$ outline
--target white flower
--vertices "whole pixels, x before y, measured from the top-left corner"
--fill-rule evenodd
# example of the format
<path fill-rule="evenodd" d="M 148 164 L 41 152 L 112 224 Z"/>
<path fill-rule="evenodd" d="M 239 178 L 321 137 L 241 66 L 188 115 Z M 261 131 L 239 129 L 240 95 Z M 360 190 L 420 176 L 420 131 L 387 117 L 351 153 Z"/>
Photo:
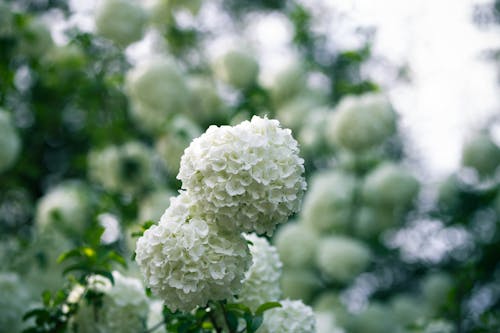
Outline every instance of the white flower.
<path fill-rule="evenodd" d="M 236 126 L 210 126 L 203 135 L 195 139 L 185 151 L 181 159 L 180 171 L 177 177 L 182 181 L 182 185 L 196 200 L 203 214 L 212 218 L 224 229 L 252 232 L 272 234 L 277 224 L 285 222 L 290 214 L 298 211 L 306 184 L 302 175 L 304 171 L 303 159 L 298 156 L 298 147 L 289 130 L 280 128 L 278 121 L 254 116 L 251 121 L 245 121 Z"/>
<path fill-rule="evenodd" d="M 250 251 L 252 256 L 253 262 L 246 274 L 242 289 L 238 294 L 237 302 L 245 305 L 249 307 L 254 311 L 261 305 L 267 302 L 280 300 L 281 294 L 280 281 L 282 264 L 276 249 L 264 238 L 259 237 L 254 234 L 249 234 L 244 237 L 253 244 L 250 245 Z"/>
<path fill-rule="evenodd" d="M 352 318 L 351 324 L 347 331 L 355 333 L 363 333 L 367 332 L 374 333 L 381 333 L 396 332 L 397 326 L 390 309 L 386 305 L 379 303 L 371 303 L 360 313 L 356 316 Z"/>
<path fill-rule="evenodd" d="M 17 158 L 20 152 L 21 148 L 21 142 L 17 132 L 13 124 L 10 116 L 7 112 L 0 109 L 0 173 L 8 169 L 13 165 Z"/>
<path fill-rule="evenodd" d="M 154 300 L 149 302 L 149 313 L 147 321 L 147 325 L 148 329 L 152 329 L 150 328 L 155 327 L 164 320 L 163 313 L 163 302 L 159 300 Z M 157 333 L 162 332 L 166 332 L 165 324 L 161 324 L 156 330 L 150 331 L 151 333 L 155 332 Z"/>
<path fill-rule="evenodd" d="M 306 89 L 306 74 L 304 70 L 301 66 L 297 64 L 293 64 L 276 74 L 273 80 L 272 84 L 270 88 L 270 93 L 274 104 L 279 105 L 286 101 L 290 100 L 292 98 L 302 92 Z"/>
<path fill-rule="evenodd" d="M 403 167 L 393 163 L 387 162 L 380 165 L 368 174 L 364 182 L 362 190 L 362 197 L 367 203 L 374 206 L 393 207 L 406 207 L 412 203 L 418 193 L 420 185 L 416 178 L 408 171 Z"/>
<path fill-rule="evenodd" d="M 25 312 L 29 311 L 29 303 L 31 300 L 31 296 L 29 293 L 25 283 L 21 281 L 18 275 L 14 273 L 2 272 L 0 275 L 0 328 L 1 332 L 21 332 L 23 328 L 23 323 L 22 318 Z"/>
<path fill-rule="evenodd" d="M 170 23 L 173 17 L 172 12 L 176 10 L 180 10 L 184 9 L 189 11 L 192 15 L 196 15 L 199 11 L 202 5 L 202 0 L 150 0 L 145 2 L 148 9 L 149 16 L 151 23 L 157 26 L 161 29 L 166 25 Z"/>
<path fill-rule="evenodd" d="M 363 206 L 358 208 L 355 219 L 355 226 L 354 230 L 356 235 L 363 238 L 370 238 L 379 235 L 382 231 L 395 225 L 398 221 L 401 212 L 390 207 L 376 206 L 377 207 Z"/>
<path fill-rule="evenodd" d="M 251 56 L 249 54 L 238 51 L 230 51 L 225 54 L 216 60 L 213 67 L 214 73 L 218 79 L 239 89 L 244 89 L 249 87 L 256 82 L 259 70 L 259 66 L 256 60 Z"/>
<path fill-rule="evenodd" d="M 352 217 L 354 194 L 356 186 L 356 179 L 352 176 L 336 171 L 328 171 L 313 175 L 310 188 L 305 197 L 302 212 L 303 222 L 314 230 L 319 232 L 330 231 L 340 231 L 345 230 L 349 223 L 352 223 Z"/>
<path fill-rule="evenodd" d="M 140 142 L 132 141 L 120 146 L 109 146 L 101 150 L 91 151 L 88 157 L 88 167 L 90 179 L 100 184 L 106 189 L 110 191 L 129 193 L 136 193 L 152 185 L 154 176 L 153 173 L 153 160 L 152 153 L 149 147 Z"/>
<path fill-rule="evenodd" d="M 183 192 L 177 197 L 171 199 L 171 203 L 158 224 L 149 228 L 137 242 L 136 253 L 136 260 L 148 285 L 154 294 L 163 300 L 172 311 L 179 309 L 183 311 L 189 311 L 199 306 L 205 306 L 209 300 L 219 300 L 230 298 L 240 290 L 245 273 L 251 263 L 251 257 L 246 241 L 241 235 L 234 233 L 221 232 L 216 225 L 198 217 L 192 200 L 187 193 Z"/>
<path fill-rule="evenodd" d="M 338 145 L 349 150 L 359 152 L 378 145 L 395 132 L 396 126 L 396 116 L 388 100 L 385 96 L 372 93 L 359 96 L 349 96 L 345 97 L 339 102 L 336 112 L 333 113 L 328 124 L 326 134 L 327 138 L 332 145 Z"/>
<path fill-rule="evenodd" d="M 325 109 L 312 109 L 308 114 L 308 118 L 306 122 L 303 123 L 298 133 L 297 139 L 300 145 L 302 154 L 311 158 L 315 158 L 326 146 L 326 141 L 324 135 L 326 120 L 330 112 Z"/>
<path fill-rule="evenodd" d="M 264 313 L 264 320 L 262 326 L 257 331 L 257 333 L 311 333 L 316 331 L 316 323 L 315 316 L 311 308 L 300 301 L 282 300 L 281 303 L 282 307 L 270 309 Z"/>
<path fill-rule="evenodd" d="M 283 264 L 288 267 L 305 267 L 311 265 L 312 262 L 315 255 L 316 246 L 319 239 L 316 233 L 302 223 L 288 223 L 279 228 L 275 237 L 274 241 Z"/>
<path fill-rule="evenodd" d="M 472 168 L 482 177 L 494 175 L 500 163 L 500 147 L 495 144 L 487 134 L 481 133 L 468 140 L 464 146 L 462 152 L 462 163 L 464 166 Z"/>
<path fill-rule="evenodd" d="M 193 139 L 199 136 L 202 132 L 198 125 L 184 116 L 179 115 L 174 117 L 168 126 L 165 134 L 163 135 L 156 141 L 155 148 L 159 155 L 167 171 L 172 175 L 176 175 L 179 170 L 180 161 L 186 147 L 187 148 Z"/>
<path fill-rule="evenodd" d="M 403 327 L 416 323 L 420 319 L 425 319 L 427 314 L 425 305 L 421 301 L 421 300 L 413 296 L 405 294 L 401 294 L 396 296 L 392 298 L 390 302 L 391 310 L 393 312 L 395 321 L 399 323 Z"/>
<path fill-rule="evenodd" d="M 41 230 L 49 229 L 54 230 L 58 230 L 66 234 L 82 233 L 89 224 L 90 210 L 90 193 L 88 188 L 82 183 L 75 181 L 66 181 L 49 190 L 44 196 L 39 199 L 36 211 L 36 223 Z"/>
<path fill-rule="evenodd" d="M 95 18 L 95 22 L 97 33 L 102 36 L 111 40 L 121 46 L 125 46 L 140 39 L 143 34 L 147 18 L 145 10 L 141 7 L 139 3 L 133 0 L 103 0 L 97 9 Z"/>
<path fill-rule="evenodd" d="M 302 268 L 294 268 L 290 269 L 284 269 L 281 279 L 281 285 L 284 297 L 292 299 L 299 299 L 308 302 L 316 291 L 321 287 L 321 282 L 319 278 L 316 273 L 311 270 Z"/>
<path fill-rule="evenodd" d="M 300 132 L 301 127 L 309 121 L 308 119 L 310 110 L 317 108 L 319 103 L 315 96 L 307 95 L 299 95 L 279 108 L 276 113 L 276 118 L 285 126 L 292 129 L 296 133 Z"/>
<path fill-rule="evenodd" d="M 171 60 L 164 58 L 155 58 L 141 63 L 127 73 L 126 80 L 126 88 L 131 104 L 131 115 L 141 128 L 151 133 L 156 134 L 166 132 L 168 123 L 175 114 L 181 114 L 188 111 L 190 98 L 188 89 L 181 73 L 176 64 Z"/>
<path fill-rule="evenodd" d="M 142 284 L 140 280 L 133 278 L 123 276 L 118 271 L 112 271 L 114 282 L 113 286 L 109 280 L 101 276 L 90 276 L 88 283 L 90 289 L 104 294 L 102 307 L 97 312 L 82 299 L 80 307 L 74 319 L 78 327 L 78 332 L 87 333 L 103 332 L 101 333 L 114 332 L 134 333 L 146 331 L 145 324 L 149 309 L 149 303 Z M 82 288 L 77 286 L 74 288 Z"/>
<path fill-rule="evenodd" d="M 455 332 L 455 328 L 454 325 L 450 322 L 445 320 L 439 319 L 438 319 L 431 321 L 425 328 L 422 332 L 425 333 L 451 333 Z"/>
<path fill-rule="evenodd" d="M 160 189 L 162 190 L 157 190 L 149 194 L 140 202 L 139 207 L 138 218 L 138 222 L 142 224 L 147 221 L 158 221 L 168 207 L 170 203 L 170 198 L 174 197 L 175 193 L 172 191 L 164 189 Z"/>
<path fill-rule="evenodd" d="M 319 269 L 330 279 L 344 283 L 348 282 L 362 272 L 369 264 L 371 257 L 370 250 L 362 243 L 354 239 L 342 236 L 331 236 L 322 239 L 318 246 L 316 261 Z"/>

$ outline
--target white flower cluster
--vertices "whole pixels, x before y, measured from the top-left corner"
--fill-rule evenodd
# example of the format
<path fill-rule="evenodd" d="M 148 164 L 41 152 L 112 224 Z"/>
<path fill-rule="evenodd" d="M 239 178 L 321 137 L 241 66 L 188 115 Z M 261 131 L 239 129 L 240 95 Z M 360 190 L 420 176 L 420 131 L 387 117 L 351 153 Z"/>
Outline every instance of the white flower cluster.
<path fill-rule="evenodd" d="M 136 260 L 139 265 L 148 285 L 155 295 L 159 296 L 172 311 L 178 310 L 189 311 L 198 306 L 205 306 L 209 300 L 220 300 L 228 298 L 239 291 L 246 271 L 249 267 L 252 259 L 245 239 L 238 233 L 221 232 L 215 224 L 197 217 L 195 204 L 187 193 L 183 192 L 180 196 L 171 199 L 171 203 L 158 224 L 149 228 L 137 242 L 136 253 Z"/>
<path fill-rule="evenodd" d="M 107 332 L 116 332 L 133 333 L 145 331 L 145 324 L 148 313 L 149 303 L 142 284 L 138 279 L 122 276 L 118 271 L 113 271 L 114 284 L 112 285 L 109 280 L 100 276 L 94 276 L 89 278 L 89 288 L 97 292 L 103 293 L 103 305 L 97 316 L 92 306 L 87 305 L 80 297 L 82 290 L 81 286 L 76 285 L 72 298 L 75 302 L 80 299 L 81 305 L 75 317 L 75 323 L 78 327 L 78 332 L 84 333 Z"/>
<path fill-rule="evenodd" d="M 135 193 L 144 189 L 152 184 L 154 176 L 153 157 L 151 150 L 141 142 L 135 141 L 131 141 L 119 146 L 109 146 L 101 150 L 91 151 L 88 157 L 88 163 L 89 177 L 95 182 L 100 184 L 106 189 L 112 191 L 121 191 L 127 193 Z"/>
<path fill-rule="evenodd" d="M 267 302 L 274 301 L 278 301 L 281 297 L 280 281 L 282 265 L 279 256 L 275 247 L 271 245 L 265 238 L 259 237 L 254 234 L 249 234 L 244 237 L 253 244 L 250 245 L 250 251 L 252 256 L 253 262 L 246 274 L 242 289 L 238 295 L 238 302 L 249 307 L 254 311 L 261 305 Z"/>
<path fill-rule="evenodd" d="M 23 327 L 22 318 L 24 313 L 28 311 L 27 304 L 28 306 L 31 296 L 26 288 L 26 284 L 22 282 L 16 273 L 2 272 L 0 275 L 0 329 L 3 332 L 21 332 Z"/>
<path fill-rule="evenodd" d="M 20 152 L 21 146 L 21 142 L 16 130 L 12 122 L 10 115 L 5 111 L 0 108 L 0 173 L 10 168 L 13 164 L 17 158 Z"/>
<path fill-rule="evenodd" d="M 319 245 L 316 258 L 317 264 L 321 271 L 330 279 L 340 282 L 347 282 L 363 271 L 369 263 L 371 258 L 370 250 L 362 242 L 343 236 L 330 236 L 322 239 Z"/>
<path fill-rule="evenodd" d="M 392 108 L 388 99 L 384 96 L 379 94 L 370 93 L 359 96 L 348 96 L 343 98 L 337 106 L 337 111 L 332 113 L 326 135 L 331 144 L 340 146 L 352 151 L 359 152 L 374 147 L 381 143 L 388 137 L 393 134 L 396 128 L 396 116 Z"/>
<path fill-rule="evenodd" d="M 485 133 L 480 133 L 468 140 L 464 146 L 462 152 L 462 164 L 466 167 L 472 168 L 482 177 L 491 176 L 495 174 L 495 172 L 500 164 L 500 147 Z"/>
<path fill-rule="evenodd" d="M 229 51 L 216 60 L 213 67 L 214 73 L 220 80 L 239 89 L 243 89 L 247 88 L 256 82 L 259 70 L 259 66 L 256 60 L 248 54 L 238 51 Z"/>
<path fill-rule="evenodd" d="M 311 308 L 300 301 L 284 300 L 280 302 L 282 307 L 270 309 L 264 313 L 264 320 L 262 326 L 257 331 L 257 333 L 310 333 L 316 331 L 316 321 L 315 316 Z"/>
<path fill-rule="evenodd" d="M 155 58 L 141 63 L 127 73 L 126 80 L 126 88 L 131 104 L 131 115 L 140 127 L 144 130 L 154 134 L 163 133 L 168 123 L 173 115 L 187 112 L 190 100 L 189 95 L 189 91 L 184 79 L 178 67 L 173 61 L 166 58 Z"/>
<path fill-rule="evenodd" d="M 312 264 L 315 255 L 317 243 L 319 239 L 319 236 L 309 228 L 303 224 L 299 223 L 287 223 L 279 229 L 275 237 L 274 241 L 283 264 L 289 267 L 299 267 L 297 268 L 305 267 Z"/>
<path fill-rule="evenodd" d="M 39 200 L 36 211 L 36 222 L 41 231 L 48 229 L 55 230 L 68 234 L 83 232 L 88 224 L 90 204 L 90 194 L 89 190 L 83 183 L 67 181 L 53 188 Z"/>
<path fill-rule="evenodd" d="M 97 10 L 95 20 L 96 29 L 98 34 L 111 40 L 121 46 L 125 46 L 140 39 L 143 34 L 147 20 L 147 14 L 140 4 L 134 0 L 103 0 Z"/>
<path fill-rule="evenodd" d="M 177 177 L 182 181 L 182 186 L 197 202 L 203 212 L 214 219 L 223 229 L 272 234 L 277 224 L 285 222 L 290 214 L 298 211 L 306 184 L 302 174 L 304 172 L 303 159 L 298 156 L 298 146 L 289 129 L 281 129 L 278 121 L 255 116 L 249 121 L 245 121 L 236 126 L 212 126 L 201 136 L 195 139 L 185 151 L 181 159 L 180 171 Z"/>
<path fill-rule="evenodd" d="M 304 200 L 304 204 L 302 212 L 304 223 L 319 232 L 330 231 L 340 231 L 345 230 L 347 226 L 351 222 L 354 196 L 356 185 L 356 179 L 350 175 L 335 171 L 316 174 L 311 182 L 311 186 Z"/>

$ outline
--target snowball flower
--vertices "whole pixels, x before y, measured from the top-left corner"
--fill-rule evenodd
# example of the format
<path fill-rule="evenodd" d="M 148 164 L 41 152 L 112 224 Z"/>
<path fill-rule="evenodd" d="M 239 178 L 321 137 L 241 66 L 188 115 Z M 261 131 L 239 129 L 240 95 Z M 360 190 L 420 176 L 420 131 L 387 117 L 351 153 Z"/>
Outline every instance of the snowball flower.
<path fill-rule="evenodd" d="M 143 223 L 147 221 L 157 221 L 159 220 L 170 203 L 170 199 L 176 195 L 173 191 L 163 189 L 161 190 L 157 190 L 149 194 L 141 201 L 139 205 L 138 220 L 139 223 Z"/>
<path fill-rule="evenodd" d="M 304 95 L 299 95 L 279 108 L 276 113 L 277 119 L 285 126 L 292 129 L 293 131 L 298 133 L 302 127 L 310 120 L 308 119 L 310 110 L 318 107 L 319 102 L 316 96 Z"/>
<path fill-rule="evenodd" d="M 17 158 L 20 152 L 21 148 L 21 142 L 17 132 L 11 119 L 10 114 L 0 108 L 0 173 L 8 169 L 13 165 Z"/>
<path fill-rule="evenodd" d="M 233 86 L 239 89 L 244 89 L 249 87 L 256 82 L 259 70 L 259 66 L 256 60 L 251 56 L 249 54 L 238 51 L 229 51 L 216 60 L 213 67 L 214 73 L 216 77 L 224 82 Z"/>
<path fill-rule="evenodd" d="M 261 305 L 267 302 L 280 300 L 281 295 L 280 280 L 282 264 L 276 249 L 264 238 L 259 237 L 254 234 L 249 234 L 244 237 L 253 244 L 250 245 L 250 252 L 252 256 L 253 262 L 246 274 L 243 282 L 243 286 L 238 296 L 237 302 L 245 305 L 249 307 L 254 311 Z"/>
<path fill-rule="evenodd" d="M 356 179 L 348 174 L 343 173 L 336 171 L 330 171 L 315 174 L 312 179 L 310 188 L 305 197 L 302 212 L 303 222 L 314 230 L 321 232 L 328 231 L 338 231 L 345 230 L 348 224 L 351 223 L 353 206 L 354 195 L 356 187 Z"/>
<path fill-rule="evenodd" d="M 305 267 L 311 264 L 315 255 L 316 246 L 319 238 L 316 233 L 302 223 L 288 223 L 279 228 L 274 240 L 276 246 L 282 262 L 285 266 L 292 267 Z"/>
<path fill-rule="evenodd" d="M 326 130 L 326 136 L 328 141 L 333 145 L 342 147 L 346 149 L 358 152 L 371 148 L 380 144 L 395 132 L 396 126 L 396 116 L 392 108 L 388 99 L 384 96 L 379 94 L 370 93 L 359 96 L 345 96 L 339 103 L 336 109 L 329 120 Z"/>
<path fill-rule="evenodd" d="M 101 276 L 91 276 L 88 281 L 89 287 L 92 291 L 103 293 L 102 306 L 97 312 L 82 299 L 79 310 L 74 319 L 77 326 L 78 324 L 78 332 L 84 333 L 105 332 L 115 332 L 134 333 L 146 331 L 145 323 L 148 313 L 149 303 L 142 284 L 139 279 L 122 276 L 118 271 L 113 271 L 114 285 L 109 280 Z"/>
<path fill-rule="evenodd" d="M 321 108 L 319 109 L 314 109 L 308 113 L 308 120 L 304 123 L 300 129 L 297 139 L 300 145 L 303 156 L 308 156 L 313 159 L 326 148 L 326 142 L 324 136 L 324 129 L 326 125 L 326 120 L 329 115 L 329 111 Z"/>
<path fill-rule="evenodd" d="M 214 121 L 223 120 L 227 113 L 217 92 L 216 87 L 214 82 L 208 78 L 200 76 L 194 76 L 189 78 L 188 82 L 188 86 L 190 90 L 191 99 L 190 110 L 193 117 L 204 123 L 213 123 Z"/>
<path fill-rule="evenodd" d="M 95 182 L 100 184 L 106 189 L 110 191 L 129 193 L 139 192 L 145 188 L 152 185 L 154 176 L 153 173 L 153 157 L 150 148 L 138 141 L 131 141 L 120 146 L 109 146 L 101 150 L 91 151 L 88 157 L 88 163 L 89 177 Z"/>
<path fill-rule="evenodd" d="M 354 230 L 356 235 L 363 238 L 369 238 L 377 236 L 383 231 L 395 225 L 401 216 L 400 211 L 389 207 L 378 206 L 380 207 L 361 206 L 363 207 L 358 207 L 355 218 L 355 223 Z"/>
<path fill-rule="evenodd" d="M 342 236 L 330 236 L 321 240 L 318 246 L 316 261 L 318 268 L 329 278 L 336 281 L 345 283 L 350 281 L 364 270 L 369 264 L 371 257 L 370 250 L 362 243 L 354 239 Z"/>
<path fill-rule="evenodd" d="M 284 301 L 280 301 L 282 307 L 270 309 L 264 313 L 264 318 L 261 328 L 260 326 L 256 333 L 310 333 L 316 331 L 316 321 L 315 316 L 311 308 L 300 301 L 282 300 Z"/>
<path fill-rule="evenodd" d="M 303 68 L 298 64 L 293 64 L 278 73 L 273 77 L 273 81 L 270 88 L 270 92 L 272 100 L 275 105 L 280 105 L 285 101 L 289 100 L 306 89 L 306 74 Z"/>
<path fill-rule="evenodd" d="M 29 310 L 28 306 L 31 299 L 31 296 L 28 291 L 26 284 L 22 281 L 16 273 L 3 272 L 0 275 L 0 329 L 4 332 L 21 332 L 23 328 L 23 323 L 22 318 L 25 312 Z"/>
<path fill-rule="evenodd" d="M 465 143 L 462 152 L 462 164 L 467 167 L 473 168 L 481 177 L 494 175 L 495 172 L 500 164 L 500 147 L 495 144 L 487 134 L 482 133 L 477 135 Z"/>
<path fill-rule="evenodd" d="M 335 316 L 332 313 L 326 312 L 315 313 L 316 323 L 316 333 L 345 333 L 345 332 L 342 328 L 338 326 L 335 320 Z"/>
<path fill-rule="evenodd" d="M 189 311 L 199 306 L 204 306 L 211 300 L 221 300 L 231 297 L 240 290 L 244 276 L 252 261 L 248 246 L 244 238 L 238 233 L 221 232 L 213 223 L 198 217 L 193 201 L 187 193 L 183 192 L 177 197 L 171 199 L 170 205 L 161 218 L 160 222 L 147 230 L 137 241 L 136 254 L 136 260 L 147 283 L 154 294 L 164 301 L 167 306 L 173 311 L 179 309 L 183 311 Z"/>
<path fill-rule="evenodd" d="M 363 199 L 369 204 L 374 206 L 397 207 L 406 207 L 412 203 L 418 193 L 420 185 L 416 178 L 406 169 L 394 163 L 387 162 L 380 165 L 368 174 L 363 185 L 362 192 Z"/>
<path fill-rule="evenodd" d="M 199 136 L 202 132 L 198 125 L 184 116 L 178 115 L 180 116 L 175 116 L 171 123 L 167 127 L 166 133 L 163 135 L 156 141 L 155 148 L 159 155 L 167 171 L 172 175 L 176 175 L 179 170 L 180 161 L 186 147 L 187 148 L 193 139 Z"/>
<path fill-rule="evenodd" d="M 177 65 L 171 60 L 164 58 L 154 58 L 141 63 L 127 73 L 126 78 L 126 90 L 131 103 L 131 116 L 143 130 L 153 134 L 164 133 L 167 129 L 166 127 L 173 115 L 188 112 L 190 98 L 188 89 L 183 76 Z"/>
<path fill-rule="evenodd" d="M 281 285 L 284 297 L 292 299 L 299 299 L 308 302 L 311 298 L 314 292 L 320 288 L 321 282 L 319 278 L 316 273 L 311 270 L 306 269 L 302 268 L 294 268 L 290 269 L 284 269 L 281 279 Z"/>
<path fill-rule="evenodd" d="M 306 184 L 302 175 L 304 171 L 303 159 L 298 156 L 298 146 L 289 129 L 281 129 L 278 121 L 255 116 L 249 121 L 245 121 L 236 126 L 210 126 L 204 134 L 194 140 L 185 151 L 181 159 L 180 170 L 177 178 L 182 181 L 182 187 L 194 197 L 204 214 L 214 219 L 222 229 L 237 230 L 243 232 L 251 232 L 272 234 L 277 224 L 285 222 L 290 214 L 298 211 Z"/>
<path fill-rule="evenodd" d="M 121 46 L 125 46 L 140 39 L 143 34 L 147 18 L 145 10 L 141 7 L 139 3 L 133 0 L 103 0 L 97 9 L 95 18 L 96 32 L 100 35 L 111 40 Z"/>
<path fill-rule="evenodd" d="M 66 181 L 49 190 L 44 196 L 39 199 L 36 211 L 36 222 L 41 231 L 48 228 L 52 230 L 56 229 L 64 233 L 82 233 L 88 225 L 90 213 L 90 192 L 85 184 L 75 181 Z"/>

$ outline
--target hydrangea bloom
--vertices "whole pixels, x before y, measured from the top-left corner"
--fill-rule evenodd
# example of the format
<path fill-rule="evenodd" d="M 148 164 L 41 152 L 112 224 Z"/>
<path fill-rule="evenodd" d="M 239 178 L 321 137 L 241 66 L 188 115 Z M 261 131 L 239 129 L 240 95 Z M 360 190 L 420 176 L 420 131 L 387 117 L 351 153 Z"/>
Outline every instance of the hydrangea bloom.
<path fill-rule="evenodd" d="M 318 107 L 318 100 L 316 96 L 304 95 L 299 95 L 279 108 L 276 113 L 276 116 L 283 125 L 291 129 L 295 132 L 300 131 L 301 127 L 308 122 L 309 112 L 312 109 Z"/>
<path fill-rule="evenodd" d="M 11 167 L 17 158 L 19 154 L 21 147 L 21 142 L 19 137 L 15 129 L 10 116 L 7 112 L 0 109 L 0 172 L 4 171 Z"/>
<path fill-rule="evenodd" d="M 237 88 L 242 89 L 247 88 L 255 82 L 257 78 L 259 70 L 259 66 L 255 59 L 246 53 L 235 51 L 229 51 L 214 62 L 214 72 L 217 78 Z"/>
<path fill-rule="evenodd" d="M 307 302 L 310 300 L 315 291 L 317 291 L 321 286 L 321 282 L 317 274 L 310 270 L 302 268 L 294 268 L 292 269 L 285 269 L 282 275 L 281 280 L 281 285 L 284 297 L 292 299 L 300 299 Z"/>
<path fill-rule="evenodd" d="M 131 141 L 121 146 L 109 146 L 104 149 L 90 152 L 88 159 L 89 178 L 100 184 L 108 190 L 112 191 L 128 193 L 136 193 L 151 185 L 154 177 L 153 170 L 153 158 L 151 150 L 141 142 L 135 141 Z"/>
<path fill-rule="evenodd" d="M 214 82 L 208 78 L 200 76 L 193 76 L 188 81 L 188 85 L 190 90 L 191 100 L 191 105 L 190 110 L 193 118 L 198 119 L 204 123 L 208 123 L 223 119 L 227 114 L 227 113 L 217 92 Z"/>
<path fill-rule="evenodd" d="M 149 132 L 155 134 L 166 132 L 166 127 L 173 115 L 183 113 L 188 110 L 190 98 L 188 88 L 180 71 L 175 63 L 169 59 L 159 58 L 154 59 L 141 63 L 126 74 L 126 88 L 132 105 L 131 114 L 140 127 Z"/>
<path fill-rule="evenodd" d="M 316 333 L 345 333 L 345 332 L 342 328 L 338 326 L 335 320 L 335 316 L 332 313 L 326 312 L 315 313 L 316 322 L 316 326 L 317 328 Z"/>
<path fill-rule="evenodd" d="M 316 233 L 302 223 L 288 223 L 279 228 L 274 240 L 274 241 L 281 259 L 284 265 L 290 267 L 304 267 L 309 265 L 312 263 L 315 253 L 318 237 Z"/>
<path fill-rule="evenodd" d="M 476 170 L 481 177 L 493 175 L 500 164 L 500 147 L 497 146 L 487 134 L 479 134 L 467 141 L 462 150 L 462 164 L 467 167 L 470 167 Z"/>
<path fill-rule="evenodd" d="M 281 296 L 280 280 L 282 264 L 276 249 L 264 238 L 259 237 L 254 234 L 249 234 L 244 237 L 251 242 L 250 249 L 253 261 L 252 265 L 246 274 L 242 289 L 238 295 L 238 302 L 250 307 L 254 312 L 261 304 L 271 301 L 277 301 Z"/>
<path fill-rule="evenodd" d="M 391 207 L 381 207 L 361 206 L 356 213 L 354 230 L 357 236 L 364 238 L 370 238 L 376 236 L 382 231 L 395 225 L 401 215 L 401 211 L 392 209 Z"/>
<path fill-rule="evenodd" d="M 188 147 L 192 140 L 200 135 L 202 132 L 198 125 L 186 117 L 178 115 L 173 118 L 171 124 L 168 128 L 169 130 L 156 141 L 155 148 L 159 155 L 167 171 L 174 176 L 178 173 L 179 169 L 180 161 L 186 147 Z"/>
<path fill-rule="evenodd" d="M 386 96 L 371 93 L 360 96 L 349 96 L 345 97 L 339 102 L 336 112 L 332 113 L 327 130 L 326 136 L 330 143 L 357 152 L 371 148 L 380 144 L 388 137 L 393 134 L 396 128 L 396 116 Z"/>
<path fill-rule="evenodd" d="M 264 320 L 262 326 L 257 331 L 257 333 L 310 333 L 316 331 L 316 323 L 315 316 L 311 308 L 300 301 L 284 300 L 280 302 L 283 307 L 270 309 L 264 313 Z"/>
<path fill-rule="evenodd" d="M 308 120 L 304 123 L 300 129 L 297 139 L 300 145 L 302 154 L 313 159 L 317 156 L 316 155 L 326 148 L 326 143 L 324 135 L 324 129 L 326 125 L 326 120 L 329 114 L 329 110 L 322 108 L 314 109 L 308 112 Z"/>
<path fill-rule="evenodd" d="M 342 236 L 330 236 L 321 240 L 318 246 L 316 262 L 321 271 L 330 279 L 340 282 L 348 282 L 364 270 L 368 266 L 371 257 L 370 250 L 362 243 L 354 239 Z"/>
<path fill-rule="evenodd" d="M 245 273 L 251 263 L 251 257 L 247 243 L 241 235 L 236 233 L 222 232 L 213 223 L 198 217 L 192 199 L 184 192 L 177 197 L 171 199 L 170 206 L 165 212 L 158 224 L 149 228 L 137 242 L 136 253 L 136 260 L 148 285 L 156 296 L 160 297 L 172 311 L 179 309 L 183 311 L 189 311 L 199 306 L 205 306 L 209 300 L 221 300 L 231 297 L 240 290 Z"/>
<path fill-rule="evenodd" d="M 23 314 L 29 310 L 27 307 L 31 299 L 31 295 L 29 293 L 25 283 L 20 280 L 18 275 L 14 273 L 2 272 L 0 275 L 0 327 L 3 332 L 21 332 L 23 328 L 23 322 L 22 320 Z"/>
<path fill-rule="evenodd" d="M 245 121 L 236 126 L 210 126 L 203 135 L 195 139 L 185 151 L 181 159 L 180 171 L 177 177 L 182 181 L 182 187 L 188 191 L 198 203 L 203 214 L 214 219 L 223 229 L 272 234 L 277 224 L 285 222 L 290 214 L 298 211 L 306 184 L 302 174 L 304 172 L 303 159 L 298 156 L 298 146 L 289 129 L 281 129 L 278 121 L 254 116 L 251 121 Z"/>
<path fill-rule="evenodd" d="M 60 184 L 53 188 L 40 199 L 37 206 L 36 215 L 36 222 L 41 231 L 47 228 L 51 228 L 67 233 L 83 232 L 88 224 L 90 204 L 90 195 L 89 190 L 84 184 L 77 182 L 69 181 Z"/>
<path fill-rule="evenodd" d="M 280 105 L 285 101 L 289 100 L 298 94 L 304 91 L 306 87 L 306 74 L 303 67 L 298 64 L 293 64 L 276 74 L 273 80 L 272 84 L 270 88 L 270 92 L 274 105 Z"/>
<path fill-rule="evenodd" d="M 95 312 L 93 307 L 88 305 L 81 299 L 81 305 L 74 319 L 77 326 L 78 324 L 78 332 L 84 333 L 105 332 L 114 332 L 135 333 L 145 331 L 145 322 L 147 318 L 149 305 L 147 297 L 144 292 L 144 288 L 140 280 L 123 276 L 118 271 L 113 271 L 114 285 L 111 284 L 109 280 L 101 276 L 93 276 L 89 278 L 89 288 L 97 292 L 103 293 L 103 304 L 99 311 Z M 80 289 L 75 292 L 75 299 L 79 298 L 78 293 L 82 291 L 80 286 L 75 287 Z"/>
<path fill-rule="evenodd" d="M 125 46 L 140 39 L 143 34 L 147 17 L 145 10 L 134 0 L 104 0 L 98 8 L 96 13 L 95 22 L 97 33 L 104 37 L 109 39 L 121 46 Z"/>
<path fill-rule="evenodd" d="M 311 182 L 311 186 L 304 199 L 304 203 L 302 213 L 304 223 L 319 232 L 344 230 L 350 222 L 351 224 L 354 195 L 356 184 L 355 178 L 347 174 L 335 171 L 319 173 L 314 176 Z"/>
<path fill-rule="evenodd" d="M 368 174 L 363 185 L 362 192 L 362 196 L 365 201 L 373 206 L 396 207 L 406 207 L 414 200 L 419 190 L 419 183 L 411 173 L 397 164 L 387 162 L 380 165 Z"/>

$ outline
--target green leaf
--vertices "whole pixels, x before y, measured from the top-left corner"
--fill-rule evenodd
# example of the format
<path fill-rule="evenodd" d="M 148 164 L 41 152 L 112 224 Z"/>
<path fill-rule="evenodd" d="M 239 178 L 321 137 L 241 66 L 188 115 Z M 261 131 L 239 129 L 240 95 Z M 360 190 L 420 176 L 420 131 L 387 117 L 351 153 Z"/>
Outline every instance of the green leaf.
<path fill-rule="evenodd" d="M 259 306 L 255 313 L 256 315 L 260 315 L 264 313 L 266 311 L 273 308 L 281 307 L 282 305 L 278 302 L 268 302 Z"/>
<path fill-rule="evenodd" d="M 233 311 L 229 311 L 227 312 L 226 313 L 226 317 L 227 321 L 230 331 L 236 331 L 238 327 L 238 316 Z"/>
<path fill-rule="evenodd" d="M 51 304 L 50 303 L 52 296 L 50 291 L 48 290 L 44 290 L 42 294 L 42 301 L 44 306 L 47 307 Z"/>
<path fill-rule="evenodd" d="M 22 319 L 25 321 L 30 318 L 33 317 L 35 317 L 48 318 L 50 315 L 48 311 L 48 310 L 42 308 L 38 308 L 29 311 L 25 314 L 24 315 Z"/>
<path fill-rule="evenodd" d="M 252 333 L 256 332 L 258 328 L 262 325 L 263 321 L 263 315 L 258 315 L 254 317 L 250 326 L 251 327 L 247 327 L 247 332 Z"/>
<path fill-rule="evenodd" d="M 58 263 L 61 263 L 66 260 L 70 258 L 81 256 L 80 250 L 81 249 L 77 248 L 64 253 L 59 256 L 57 260 Z"/>

